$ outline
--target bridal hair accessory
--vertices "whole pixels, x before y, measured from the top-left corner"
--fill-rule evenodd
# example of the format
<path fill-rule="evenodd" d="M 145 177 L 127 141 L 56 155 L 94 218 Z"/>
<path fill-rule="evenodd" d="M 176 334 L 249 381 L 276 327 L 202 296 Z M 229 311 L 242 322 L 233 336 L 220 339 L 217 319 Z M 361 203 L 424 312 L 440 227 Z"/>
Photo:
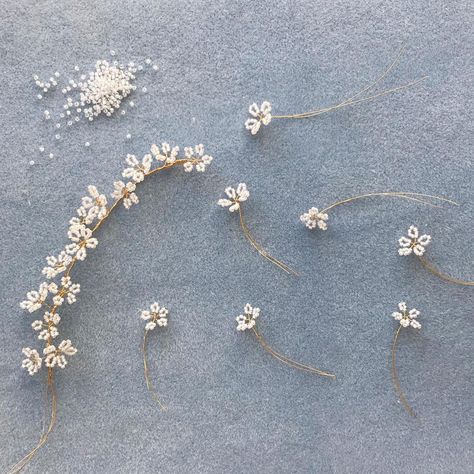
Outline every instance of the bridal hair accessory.
<path fill-rule="evenodd" d="M 140 316 L 142 320 L 147 321 L 144 330 L 143 344 L 142 347 L 143 353 L 144 375 L 148 390 L 150 391 L 154 399 L 158 404 L 162 410 L 166 410 L 166 408 L 160 400 L 149 376 L 147 349 L 147 341 L 149 332 L 154 330 L 157 327 L 166 327 L 168 324 L 168 311 L 165 307 L 161 307 L 156 301 L 150 306 L 149 310 L 142 311 Z"/>
<path fill-rule="evenodd" d="M 34 321 L 31 328 L 38 333 L 38 339 L 45 342 L 42 351 L 27 347 L 22 350 L 24 357 L 22 365 L 32 376 L 44 366 L 47 370 L 47 394 L 51 402 L 51 414 L 48 427 L 43 432 L 36 447 L 14 466 L 10 472 L 19 472 L 45 443 L 55 424 L 57 400 L 54 382 L 55 369 L 67 367 L 68 359 L 78 352 L 70 339 L 62 339 L 59 344 L 55 342 L 59 335 L 58 325 L 62 320 L 59 313 L 66 309 L 65 305 L 74 303 L 80 290 L 80 285 L 72 281 L 71 272 L 77 263 L 86 259 L 92 249 L 96 248 L 98 244 L 96 233 L 114 210 L 121 204 L 127 209 L 139 202 L 137 187 L 146 178 L 162 171 L 181 165 L 187 173 L 194 169 L 202 173 L 212 161 L 212 157 L 204 153 L 203 144 L 184 148 L 184 156 L 179 155 L 180 147 L 172 147 L 166 142 L 160 146 L 152 145 L 151 152 L 140 159 L 133 155 L 128 155 L 126 159 L 127 167 L 121 172 L 126 181 L 115 181 L 112 195 L 113 203 L 109 206 L 106 195 L 100 193 L 95 186 L 88 186 L 88 195 L 83 198 L 76 215 L 70 220 L 68 235 L 70 241 L 60 253 L 46 258 L 47 265 L 42 270 L 43 275 L 49 280 L 60 278 L 58 282 L 42 282 L 38 289 L 28 292 L 26 298 L 19 306 L 31 313 L 41 309 L 43 313 L 43 317 Z M 148 330 L 156 322 L 153 318 L 148 324 Z"/>
<path fill-rule="evenodd" d="M 249 106 L 249 112 L 251 116 L 245 123 L 245 127 L 253 135 L 257 134 L 262 125 L 267 126 L 272 120 L 279 119 L 303 119 L 317 116 L 349 106 L 351 106 L 406 89 L 426 79 L 427 75 L 397 87 L 383 90 L 375 93 L 373 91 L 374 87 L 380 83 L 398 63 L 405 48 L 406 47 L 402 46 L 392 64 L 373 82 L 358 92 L 339 103 L 334 105 L 302 113 L 278 115 L 272 115 L 272 104 L 268 101 L 263 101 L 260 106 L 256 102 Z"/>
<path fill-rule="evenodd" d="M 335 375 L 310 366 L 298 362 L 283 355 L 272 348 L 263 337 L 257 327 L 257 321 L 256 321 L 260 314 L 260 308 L 254 307 L 247 303 L 244 308 L 244 312 L 236 318 L 238 331 L 242 331 L 251 330 L 257 338 L 258 341 L 267 352 L 281 362 L 293 368 L 323 376 L 335 378 Z"/>
<path fill-rule="evenodd" d="M 328 212 L 338 206 L 356 201 L 362 199 L 372 197 L 395 197 L 409 200 L 436 207 L 441 207 L 429 201 L 440 201 L 455 205 L 459 205 L 450 199 L 426 194 L 406 192 L 378 192 L 359 195 L 344 199 L 336 202 L 320 210 L 315 207 L 310 208 L 308 211 L 300 216 L 300 220 L 308 229 L 312 230 L 314 229 L 327 230 L 329 217 Z"/>
<path fill-rule="evenodd" d="M 244 219 L 244 216 L 242 203 L 246 201 L 249 198 L 250 194 L 245 183 L 239 183 L 236 189 L 232 187 L 225 188 L 225 193 L 228 198 L 219 199 L 217 204 L 227 209 L 232 213 L 237 211 L 239 216 L 240 226 L 246 238 L 257 251 L 265 258 L 288 274 L 292 274 L 298 277 L 298 273 L 285 264 L 268 253 L 255 239 L 248 227 Z"/>
<path fill-rule="evenodd" d="M 474 286 L 474 281 L 461 280 L 445 274 L 437 269 L 424 255 L 426 251 L 426 248 L 431 241 L 432 240 L 430 235 L 419 235 L 418 228 L 412 225 L 409 228 L 407 232 L 407 236 L 402 236 L 398 242 L 400 247 L 398 251 L 400 256 L 407 256 L 413 253 L 427 270 L 442 279 L 449 282 L 466 286 Z"/>
<path fill-rule="evenodd" d="M 417 330 L 421 328 L 421 325 L 417 319 L 420 313 L 417 309 L 408 310 L 405 302 L 400 302 L 398 305 L 399 311 L 392 313 L 392 316 L 399 324 L 393 340 L 391 355 L 392 364 L 391 365 L 392 378 L 395 389 L 399 398 L 407 412 L 411 415 L 415 417 L 416 415 L 406 399 L 400 385 L 396 368 L 396 349 L 398 338 L 402 328 L 412 328 Z"/>

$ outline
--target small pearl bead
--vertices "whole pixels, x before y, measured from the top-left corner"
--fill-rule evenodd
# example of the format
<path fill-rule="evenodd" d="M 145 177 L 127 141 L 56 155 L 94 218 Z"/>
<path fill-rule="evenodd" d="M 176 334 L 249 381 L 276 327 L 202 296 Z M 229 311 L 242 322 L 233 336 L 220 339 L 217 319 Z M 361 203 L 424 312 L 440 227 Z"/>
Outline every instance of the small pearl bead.
<path fill-rule="evenodd" d="M 131 139 L 131 134 L 129 133 L 127 133 L 126 137 L 127 139 Z"/>
<path fill-rule="evenodd" d="M 111 56 L 115 56 L 116 54 L 117 53 L 113 50 L 111 50 L 110 53 Z"/>
<path fill-rule="evenodd" d="M 40 146 L 39 149 L 40 152 L 44 152 L 45 148 L 42 146 Z"/>
<path fill-rule="evenodd" d="M 38 99 L 42 99 L 42 95 L 40 94 L 38 94 L 37 97 Z"/>
<path fill-rule="evenodd" d="M 156 65 L 153 65 L 153 70 L 157 71 L 158 69 L 158 65 L 154 64 Z"/>
<path fill-rule="evenodd" d="M 50 159 L 54 158 L 54 154 L 52 153 L 50 153 L 49 156 L 49 158 L 52 158 Z"/>
<path fill-rule="evenodd" d="M 75 71 L 79 71 L 79 66 L 76 65 L 74 68 Z"/>
<path fill-rule="evenodd" d="M 151 64 L 151 59 L 149 58 L 148 57 L 145 61 L 146 64 Z"/>
<path fill-rule="evenodd" d="M 142 90 L 143 93 L 147 93 L 147 88 L 145 87 L 143 87 Z"/>
<path fill-rule="evenodd" d="M 90 146 L 90 142 L 86 141 L 88 142 L 85 142 L 85 146 L 88 147 Z"/>
<path fill-rule="evenodd" d="M 34 162 L 36 161 L 32 160 L 29 162 L 30 166 L 32 166 L 36 163 Z"/>
<path fill-rule="evenodd" d="M 58 141 L 61 137 L 60 134 L 56 134 L 55 137 Z"/>
<path fill-rule="evenodd" d="M 55 77 L 60 77 L 60 74 L 57 70 L 54 74 Z"/>

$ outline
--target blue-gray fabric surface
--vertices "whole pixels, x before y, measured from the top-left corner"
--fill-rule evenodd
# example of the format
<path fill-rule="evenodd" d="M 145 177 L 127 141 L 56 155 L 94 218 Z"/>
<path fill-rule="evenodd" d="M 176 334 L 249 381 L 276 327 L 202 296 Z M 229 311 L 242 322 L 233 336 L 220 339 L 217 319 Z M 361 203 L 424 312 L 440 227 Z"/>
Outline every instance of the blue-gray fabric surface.
<path fill-rule="evenodd" d="M 30 327 L 33 318 L 17 305 L 41 280 L 45 256 L 59 251 L 66 242 L 67 224 L 90 183 L 109 193 L 122 169 L 126 153 L 145 154 L 153 142 L 169 141 L 184 146 L 202 142 L 215 159 L 207 173 L 189 175 L 178 169 L 149 179 L 139 189 L 140 204 L 129 211 L 120 208 L 98 232 L 99 246 L 72 274 L 82 287 L 78 303 L 63 310 L 62 333 L 80 349 L 64 371 L 57 371 L 58 422 L 48 442 L 27 468 L 27 472 L 76 473 L 467 473 L 473 471 L 472 319 L 473 290 L 441 281 L 424 270 L 415 259 L 397 256 L 397 240 L 412 223 L 433 236 L 428 257 L 448 273 L 463 278 L 473 277 L 472 64 L 472 6 L 469 2 L 367 1 L 129 1 L 1 1 L 0 51 L 2 88 L 0 123 L 2 133 L 1 254 L 0 467 L 4 471 L 36 444 L 43 419 L 44 374 L 31 378 L 20 368 L 22 346 L 40 347 Z M 43 103 L 37 100 L 32 74 L 48 77 L 56 70 L 72 75 L 75 64 L 89 71 L 97 59 L 110 59 L 110 49 L 123 61 L 153 58 L 160 70 L 142 77 L 150 92 L 136 95 L 136 107 L 124 115 L 80 124 L 64 133 L 60 144 L 54 143 L 50 124 L 42 120 Z M 333 103 L 370 82 L 390 63 L 404 40 L 408 50 L 384 86 L 395 86 L 427 74 L 430 79 L 404 92 L 306 121 L 274 121 L 253 138 L 243 127 L 250 102 L 270 99 L 276 113 L 298 112 Z M 400 190 L 450 196 L 461 205 L 435 208 L 389 198 L 362 201 L 334 209 L 327 232 L 308 232 L 297 217 L 311 206 L 323 207 L 340 198 L 380 190 Z M 302 273 L 300 278 L 289 277 L 257 254 L 239 231 L 237 217 L 216 206 L 225 186 L 246 181 L 252 194 L 245 207 L 249 227 L 266 248 Z M 287 355 L 338 374 L 335 381 L 292 370 L 265 353 L 251 333 L 237 333 L 234 320 L 248 301 L 261 308 L 260 329 L 270 343 Z M 401 383 L 419 418 L 411 419 L 397 400 L 390 377 L 390 347 L 397 324 L 389 317 L 401 300 L 420 310 L 421 332 L 403 331 L 397 359 Z M 171 309 L 169 327 L 150 336 L 150 374 L 169 410 L 161 413 L 145 388 L 140 347 L 144 327 L 137 314 L 155 299 Z"/>

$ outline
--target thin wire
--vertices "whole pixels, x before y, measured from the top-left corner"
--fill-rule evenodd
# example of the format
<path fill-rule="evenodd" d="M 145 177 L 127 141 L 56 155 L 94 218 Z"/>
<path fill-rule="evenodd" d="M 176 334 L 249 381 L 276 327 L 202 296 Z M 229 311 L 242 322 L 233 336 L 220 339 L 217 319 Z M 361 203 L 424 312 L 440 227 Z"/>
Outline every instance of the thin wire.
<path fill-rule="evenodd" d="M 449 203 L 454 205 L 459 206 L 459 204 L 452 200 L 443 197 L 432 195 L 419 193 L 403 192 L 377 192 L 375 193 L 370 193 L 359 195 L 338 201 L 325 208 L 321 212 L 326 212 L 335 207 L 340 205 L 364 198 L 378 196 L 399 197 L 401 198 L 418 202 L 435 207 L 441 207 L 434 204 L 418 198 L 424 197 Z"/>
<path fill-rule="evenodd" d="M 159 405 L 161 410 L 165 411 L 167 408 L 160 400 L 155 389 L 153 384 L 149 376 L 149 372 L 147 360 L 147 340 L 148 330 L 145 330 L 144 334 L 143 343 L 142 350 L 143 348 L 143 354 L 144 374 L 148 390 L 150 391 L 153 398 Z"/>
<path fill-rule="evenodd" d="M 391 357 L 392 362 L 391 367 L 392 378 L 394 386 L 399 398 L 403 405 L 406 410 L 411 416 L 416 417 L 416 414 L 409 404 L 401 388 L 398 377 L 396 367 L 396 346 L 399 334 L 401 330 L 402 326 L 400 324 L 394 337 L 392 346 Z"/>
<path fill-rule="evenodd" d="M 8 472 L 8 474 L 15 474 L 20 472 L 31 460 L 37 452 L 47 441 L 49 435 L 52 431 L 55 425 L 57 416 L 57 399 L 54 381 L 54 371 L 52 368 L 48 368 L 48 372 L 47 389 L 51 396 L 51 412 L 50 421 L 47 430 L 42 432 L 38 444 L 26 455 L 11 468 Z"/>
<path fill-rule="evenodd" d="M 440 278 L 446 281 L 456 284 L 467 286 L 474 286 L 474 281 L 468 281 L 455 278 L 443 273 L 436 268 L 432 263 L 422 256 L 418 256 L 418 258 L 424 267 L 429 271 Z"/>
<path fill-rule="evenodd" d="M 424 80 L 429 76 L 424 76 L 400 86 L 393 88 L 384 90 L 376 94 L 361 99 L 353 100 L 373 88 L 383 80 L 399 61 L 402 54 L 405 48 L 405 43 L 399 50 L 394 61 L 390 65 L 377 79 L 361 90 L 348 98 L 337 104 L 329 107 L 322 108 L 307 112 L 295 114 L 279 115 L 273 115 L 271 119 L 298 118 L 307 118 L 316 116 L 348 106 L 351 106 L 366 101 L 370 100 L 392 93 L 411 87 Z"/>
<path fill-rule="evenodd" d="M 321 370 L 308 365 L 302 364 L 298 362 L 283 355 L 272 348 L 263 337 L 255 325 L 252 329 L 262 347 L 273 356 L 280 361 L 285 364 L 289 366 L 300 370 L 317 374 L 323 376 L 333 378 L 337 377 L 335 375 Z"/>
<path fill-rule="evenodd" d="M 239 218 L 240 224 L 245 236 L 251 244 L 261 255 L 281 269 L 287 273 L 296 276 L 300 276 L 297 272 L 287 265 L 269 254 L 267 250 L 262 247 L 255 239 L 248 228 L 244 220 L 242 205 L 239 208 Z"/>

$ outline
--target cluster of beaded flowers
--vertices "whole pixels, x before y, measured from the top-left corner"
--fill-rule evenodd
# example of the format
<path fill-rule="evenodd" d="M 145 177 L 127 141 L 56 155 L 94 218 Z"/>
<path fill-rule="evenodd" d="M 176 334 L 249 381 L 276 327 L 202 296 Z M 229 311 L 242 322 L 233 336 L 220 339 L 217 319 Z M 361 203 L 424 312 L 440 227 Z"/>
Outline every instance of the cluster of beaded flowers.
<path fill-rule="evenodd" d="M 69 222 L 68 236 L 70 241 L 60 253 L 46 258 L 47 265 L 42 270 L 43 275 L 50 280 L 62 275 L 58 283 L 52 282 L 42 282 L 38 289 L 28 292 L 25 300 L 19 305 L 31 313 L 41 309 L 45 310 L 43 318 L 32 322 L 33 329 L 39 332 L 38 338 L 46 343 L 43 353 L 44 360 L 37 350 L 28 347 L 23 349 L 23 353 L 26 357 L 22 365 L 32 375 L 41 368 L 43 361 L 46 367 L 65 367 L 67 363 L 66 356 L 73 356 L 77 351 L 68 338 L 56 346 L 53 341 L 59 334 L 58 326 L 61 320 L 59 309 L 64 303 L 73 304 L 76 300 L 76 296 L 80 291 L 80 284 L 73 283 L 70 273 L 78 261 L 85 261 L 90 250 L 96 248 L 98 243 L 95 233 L 116 206 L 121 202 L 127 209 L 140 201 L 136 193 L 136 188 L 147 176 L 176 165 L 182 165 L 186 173 L 195 170 L 202 173 L 212 161 L 212 157 L 204 153 L 203 144 L 184 148 L 184 157 L 178 157 L 180 147 L 172 147 L 166 142 L 159 147 L 153 144 L 150 152 L 139 159 L 134 155 L 128 155 L 126 159 L 127 165 L 121 175 L 129 181 L 116 181 L 111 195 L 114 201 L 110 207 L 105 194 L 101 194 L 95 186 L 88 186 L 88 195 L 83 197 L 74 217 Z M 162 311 L 160 319 L 155 319 L 154 313 L 150 313 L 151 320 L 148 324 L 148 330 L 153 324 L 165 325 L 166 315 Z M 159 163 L 157 167 L 152 169 L 153 162 Z"/>
<path fill-rule="evenodd" d="M 225 188 L 225 192 L 229 199 L 219 199 L 217 204 L 223 207 L 228 207 L 230 212 L 234 212 L 240 209 L 241 203 L 245 201 L 249 198 L 250 194 L 245 183 L 238 183 L 237 189 L 230 187 Z"/>

